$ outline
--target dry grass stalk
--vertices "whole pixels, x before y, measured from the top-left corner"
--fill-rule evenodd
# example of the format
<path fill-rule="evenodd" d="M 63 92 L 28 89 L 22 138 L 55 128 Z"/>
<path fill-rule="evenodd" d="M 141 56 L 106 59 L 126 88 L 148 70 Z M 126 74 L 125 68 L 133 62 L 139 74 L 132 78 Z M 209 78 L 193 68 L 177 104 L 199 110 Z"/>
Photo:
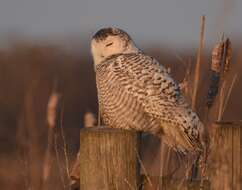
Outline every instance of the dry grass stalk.
<path fill-rule="evenodd" d="M 153 185 L 151 180 L 145 167 L 143 161 L 142 161 L 138 152 L 137 149 L 135 149 L 138 161 L 139 161 L 141 168 L 142 169 L 149 184 L 153 189 Z"/>
<path fill-rule="evenodd" d="M 194 111 L 196 108 L 196 104 L 198 89 L 200 77 L 201 64 L 202 60 L 202 53 L 204 45 L 204 41 L 205 25 L 205 17 L 204 14 L 201 18 L 200 25 L 200 39 L 198 53 L 197 57 L 197 61 L 195 69 L 194 82 L 193 88 L 192 101 L 192 107 Z"/>
<path fill-rule="evenodd" d="M 186 65 L 187 65 L 186 68 L 186 72 L 183 80 L 179 85 L 180 88 L 184 95 L 188 100 L 189 101 L 191 101 L 192 86 L 191 82 L 192 78 L 191 80 L 192 72 L 192 63 L 190 58 L 189 60 Z"/>
<path fill-rule="evenodd" d="M 64 189 L 68 189 L 65 187 L 67 187 L 65 181 L 64 175 L 61 173 L 63 173 L 62 171 L 62 167 L 60 155 L 58 149 L 58 141 L 57 143 L 58 139 L 57 141 L 58 137 L 56 133 L 54 136 L 55 137 L 54 139 L 55 147 L 54 145 L 55 150 L 57 165 L 58 167 L 61 180 L 61 182 L 63 186 Z"/>
<path fill-rule="evenodd" d="M 21 167 L 21 170 L 19 172 L 20 175 L 18 176 L 22 176 L 24 183 L 24 185 L 23 185 L 25 189 L 30 190 L 31 190 L 29 178 L 28 174 L 29 175 L 28 169 L 29 171 L 28 164 L 29 166 L 27 159 L 24 159 L 28 157 L 25 155 L 20 155 L 16 158 L 18 159 L 18 163 Z"/>
<path fill-rule="evenodd" d="M 48 127 L 50 128 L 54 128 L 56 126 L 57 112 L 58 106 L 60 99 L 60 94 L 54 90 L 53 91 L 50 96 L 49 99 L 47 109 L 47 119 Z"/>
<path fill-rule="evenodd" d="M 80 148 L 79 150 L 75 160 L 70 173 L 70 185 L 71 189 L 78 189 L 80 186 Z"/>
<path fill-rule="evenodd" d="M 87 127 L 91 127 L 95 126 L 96 120 L 95 115 L 91 112 L 86 112 L 84 116 L 84 126 Z"/>
<path fill-rule="evenodd" d="M 224 111 L 224 107 L 225 99 L 227 95 L 226 93 L 227 89 L 226 89 L 228 85 L 228 71 L 229 71 L 231 66 L 232 50 L 231 43 L 229 39 L 227 38 L 223 44 L 224 44 L 223 47 L 224 47 L 223 50 L 222 67 L 220 73 L 221 71 L 221 88 L 219 92 L 219 111 L 217 120 L 220 121 L 222 120 L 222 118 Z"/>
<path fill-rule="evenodd" d="M 26 173 L 25 177 L 26 177 L 25 181 L 28 189 L 40 189 L 43 181 L 42 176 L 43 165 L 40 164 L 42 159 L 41 148 L 41 143 L 39 136 L 42 131 L 38 122 L 38 117 L 35 113 L 36 103 L 35 105 L 36 89 L 37 89 L 39 80 L 37 79 L 32 81 L 29 88 L 24 96 L 24 100 L 19 120 L 17 132 L 17 145 L 22 158 L 20 159 L 24 160 L 24 169 Z"/>
<path fill-rule="evenodd" d="M 125 183 L 129 186 L 129 189 L 133 190 L 137 190 L 137 188 L 133 187 L 126 178 L 124 179 Z M 116 188 L 118 189 L 117 186 Z"/>
<path fill-rule="evenodd" d="M 56 157 L 57 165 L 59 170 L 59 174 L 61 179 L 61 184 L 62 182 L 63 189 L 68 190 L 70 190 L 70 185 L 69 187 L 70 182 L 70 178 L 69 163 L 69 159 L 67 150 L 67 146 L 64 134 L 63 125 L 63 111 L 61 112 L 60 121 L 60 131 L 63 145 L 62 149 L 64 153 L 64 162 L 65 164 L 63 165 L 60 152 L 59 153 L 58 146 L 58 135 L 56 132 L 54 135 L 54 146 Z M 67 176 L 67 179 L 66 178 L 65 176 Z M 67 181 L 65 180 L 69 180 Z M 64 171 L 66 172 L 63 172 Z"/>
<path fill-rule="evenodd" d="M 228 92 L 227 96 L 225 97 L 223 109 L 222 114 L 223 115 L 225 111 L 229 101 L 231 94 L 237 79 L 238 75 L 239 74 L 235 74 L 232 81 L 230 86 Z"/>
<path fill-rule="evenodd" d="M 48 142 L 47 147 L 44 158 L 43 171 L 43 176 L 44 186 L 50 175 L 51 168 L 53 159 L 53 151 L 52 153 L 54 146 L 54 129 L 56 125 L 57 117 L 57 113 L 59 105 L 60 99 L 60 95 L 56 90 L 56 88 L 55 83 L 51 94 L 52 95 L 50 95 L 47 107 L 47 114 L 46 119 L 47 117 L 48 131 Z"/>
<path fill-rule="evenodd" d="M 62 184 L 64 189 L 69 189 L 69 187 L 63 174 L 63 170 L 67 171 L 66 172 L 67 177 L 68 181 L 70 178 L 69 165 L 69 161 L 67 149 L 67 145 L 64 133 L 63 124 L 63 109 L 61 109 L 61 102 L 60 104 L 61 97 L 60 93 L 57 90 L 57 81 L 54 81 L 53 89 L 51 95 L 50 95 L 47 107 L 47 113 L 48 135 L 48 142 L 47 149 L 45 155 L 44 161 L 43 178 L 45 183 L 50 174 L 53 157 L 52 152 L 53 148 L 55 150 L 57 165 L 59 169 L 59 172 Z M 58 134 L 54 132 L 55 128 L 57 128 L 58 122 L 60 126 L 60 134 L 62 139 L 63 145 L 64 158 L 65 165 L 64 168 L 61 159 L 60 153 L 58 150 Z"/>
<path fill-rule="evenodd" d="M 70 172 L 70 185 L 72 189 L 75 189 L 79 187 L 80 175 L 80 148 L 79 151 L 77 155 L 73 165 Z M 95 116 L 92 112 L 86 112 L 84 116 L 84 127 L 91 127 L 95 126 L 97 120 Z"/>
<path fill-rule="evenodd" d="M 232 51 L 232 45 L 230 40 L 229 39 L 228 37 L 225 42 L 224 49 L 225 47 L 225 58 L 224 63 L 225 61 L 224 66 L 224 75 L 228 73 L 230 71 L 231 67 Z"/>
<path fill-rule="evenodd" d="M 51 168 L 53 159 L 52 146 L 53 148 L 53 132 L 54 131 L 50 130 L 48 132 L 48 142 L 47 147 L 44 158 L 43 169 L 43 184 L 45 185 L 49 178 L 51 172 Z"/>
<path fill-rule="evenodd" d="M 101 124 L 101 111 L 100 106 L 99 104 L 98 111 L 98 121 L 97 126 L 99 126 L 100 128 Z"/>
<path fill-rule="evenodd" d="M 64 112 L 62 108 L 61 115 L 61 123 L 60 121 L 61 134 L 64 148 L 63 146 L 64 153 L 65 161 L 66 168 L 65 166 L 67 176 L 68 178 L 68 180 L 70 180 L 70 176 L 69 165 L 69 159 L 67 149 L 67 145 L 64 133 L 63 122 L 63 116 Z"/>
<path fill-rule="evenodd" d="M 219 103 L 218 114 L 217 121 L 221 121 L 222 120 L 222 116 L 224 104 L 224 102 L 226 90 L 225 87 L 226 89 L 227 82 L 225 79 L 222 83 L 220 90 L 219 97 Z"/>
<path fill-rule="evenodd" d="M 69 166 L 69 161 L 67 149 L 67 145 L 64 133 L 63 124 L 63 109 L 61 109 L 61 95 L 57 90 L 57 80 L 55 80 L 53 86 L 52 92 L 49 98 L 48 104 L 47 107 L 47 116 L 46 116 L 48 127 L 48 143 L 47 148 L 45 153 L 44 162 L 43 177 L 45 184 L 50 174 L 53 158 L 54 160 L 53 151 L 54 150 L 55 151 L 56 159 L 62 184 L 64 189 L 70 189 L 68 184 L 69 182 L 70 177 Z M 58 143 L 59 145 L 58 139 L 57 128 L 59 124 L 60 126 L 60 133 L 62 140 L 63 145 L 64 161 L 64 165 L 63 167 L 61 155 L 58 149 Z M 67 177 L 67 179 L 66 180 L 65 173 Z"/>

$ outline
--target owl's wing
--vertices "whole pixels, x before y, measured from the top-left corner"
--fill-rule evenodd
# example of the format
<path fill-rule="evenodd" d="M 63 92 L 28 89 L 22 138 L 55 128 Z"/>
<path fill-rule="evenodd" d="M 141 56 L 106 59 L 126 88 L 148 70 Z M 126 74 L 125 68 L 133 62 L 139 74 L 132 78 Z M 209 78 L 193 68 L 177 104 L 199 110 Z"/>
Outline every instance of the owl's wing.
<path fill-rule="evenodd" d="M 126 93 L 131 95 L 142 105 L 145 112 L 155 118 L 159 119 L 165 126 L 169 126 L 165 131 L 168 136 L 179 136 L 181 142 L 184 146 L 192 148 L 195 141 L 198 141 L 199 132 L 196 127 L 196 122 L 199 123 L 199 120 L 197 116 L 189 107 L 181 93 L 178 85 L 170 76 L 164 67 L 160 65 L 154 58 L 140 53 L 134 54 L 123 54 L 118 56 L 114 59 L 105 63 L 109 73 L 113 73 L 110 75 L 115 75 L 116 82 Z"/>
<path fill-rule="evenodd" d="M 116 77 L 117 82 L 122 86 L 127 93 L 131 94 L 138 99 L 149 112 L 156 114 L 156 112 L 161 113 L 160 106 L 172 107 L 177 106 L 181 107 L 188 106 L 182 95 L 178 85 L 170 76 L 165 68 L 161 65 L 153 58 L 149 56 L 145 55 L 141 53 L 134 53 L 132 54 L 123 54 L 116 57 L 114 61 L 110 62 L 108 68 L 108 72 L 113 73 Z M 158 110 L 156 110 L 157 106 Z M 107 64 L 108 62 L 104 63 Z"/>

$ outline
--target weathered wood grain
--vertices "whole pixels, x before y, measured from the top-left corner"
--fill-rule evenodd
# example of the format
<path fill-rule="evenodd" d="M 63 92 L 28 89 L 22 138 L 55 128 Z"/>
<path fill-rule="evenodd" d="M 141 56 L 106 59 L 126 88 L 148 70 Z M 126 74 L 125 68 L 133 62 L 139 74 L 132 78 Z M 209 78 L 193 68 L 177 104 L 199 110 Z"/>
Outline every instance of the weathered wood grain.
<path fill-rule="evenodd" d="M 80 190 L 115 190 L 138 189 L 138 185 L 140 184 L 139 173 L 139 162 L 137 158 L 137 154 L 139 151 L 139 134 L 133 131 L 100 127 L 94 127 L 88 128 L 81 129 L 80 136 Z"/>
<path fill-rule="evenodd" d="M 211 188 L 214 189 L 229 190 L 233 190 L 242 189 L 242 173 L 241 166 L 242 156 L 241 152 L 242 144 L 242 122 L 221 122 L 216 124 L 216 128 L 213 135 L 211 145 L 211 149 L 209 167 L 209 174 L 211 182 Z"/>
<path fill-rule="evenodd" d="M 207 180 L 204 181 L 203 188 L 201 188 L 201 184 L 200 180 L 188 181 L 184 181 L 173 179 L 166 178 L 162 178 L 162 179 L 156 176 L 147 176 L 143 176 L 143 190 L 210 190 L 210 182 Z M 151 182 L 151 184 L 148 182 L 147 177 L 148 177 Z M 162 183 L 162 187 L 161 185 L 158 185 Z"/>

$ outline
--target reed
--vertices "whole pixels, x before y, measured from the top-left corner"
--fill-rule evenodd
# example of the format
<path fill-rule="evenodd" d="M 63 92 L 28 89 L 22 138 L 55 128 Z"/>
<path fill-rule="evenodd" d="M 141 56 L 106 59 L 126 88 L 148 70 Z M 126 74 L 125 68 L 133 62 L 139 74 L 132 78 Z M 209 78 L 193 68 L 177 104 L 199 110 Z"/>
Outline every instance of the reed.
<path fill-rule="evenodd" d="M 194 78 L 193 92 L 192 97 L 192 106 L 193 110 L 196 110 L 197 95 L 198 93 L 199 83 L 201 70 L 202 56 L 204 46 L 205 36 L 204 38 L 205 30 L 205 18 L 204 14 L 201 18 L 200 23 L 200 39 L 198 51 L 197 56 L 197 60 L 195 69 Z"/>

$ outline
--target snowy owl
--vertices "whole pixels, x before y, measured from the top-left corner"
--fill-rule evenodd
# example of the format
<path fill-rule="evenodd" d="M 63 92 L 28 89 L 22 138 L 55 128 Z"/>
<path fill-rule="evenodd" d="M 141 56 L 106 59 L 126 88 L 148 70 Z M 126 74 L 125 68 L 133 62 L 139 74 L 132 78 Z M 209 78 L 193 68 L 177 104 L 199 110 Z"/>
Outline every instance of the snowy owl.
<path fill-rule="evenodd" d="M 116 28 L 103 28 L 94 35 L 91 42 L 91 50 L 94 62 L 96 74 L 96 79 L 101 117 L 105 125 L 115 128 L 132 129 L 151 133 L 162 138 L 168 146 L 172 147 L 174 150 L 185 154 L 189 152 L 201 154 L 203 151 L 202 134 L 204 130 L 204 126 L 195 112 L 191 108 L 183 96 L 178 85 L 169 74 L 165 68 L 154 58 L 142 52 L 135 44 L 129 35 L 123 30 Z"/>

